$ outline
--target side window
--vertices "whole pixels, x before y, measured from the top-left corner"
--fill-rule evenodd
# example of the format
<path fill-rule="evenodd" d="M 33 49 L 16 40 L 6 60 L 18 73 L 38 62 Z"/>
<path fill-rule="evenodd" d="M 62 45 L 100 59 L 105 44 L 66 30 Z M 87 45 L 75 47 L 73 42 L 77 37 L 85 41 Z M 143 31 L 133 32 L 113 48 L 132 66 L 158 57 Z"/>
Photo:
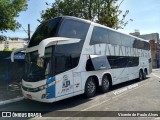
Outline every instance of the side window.
<path fill-rule="evenodd" d="M 109 36 L 110 44 L 122 45 L 121 44 L 121 34 L 117 32 L 110 30 L 109 31 Z"/>
<path fill-rule="evenodd" d="M 140 49 L 144 49 L 145 42 L 137 39 L 135 39 L 133 45 L 134 48 Z"/>
<path fill-rule="evenodd" d="M 150 44 L 147 42 L 145 42 L 145 48 L 143 49 L 147 50 L 150 50 Z"/>
<path fill-rule="evenodd" d="M 132 42 L 132 47 L 135 48 L 139 49 L 150 50 L 150 44 L 148 42 L 137 39 L 136 39 L 132 40 L 131 44 Z"/>
<path fill-rule="evenodd" d="M 105 43 L 109 44 L 108 34 L 108 30 L 104 28 L 100 27 L 96 27 L 96 25 L 93 30 L 91 39 L 90 44 L 91 45 Z"/>
<path fill-rule="evenodd" d="M 128 57 L 129 62 L 128 63 L 127 67 L 134 67 L 139 65 L 139 57 Z"/>
<path fill-rule="evenodd" d="M 55 74 L 58 74 L 66 71 L 76 67 L 78 65 L 81 51 L 78 48 L 79 44 L 73 43 L 74 44 L 58 45 L 56 46 L 55 51 L 54 57 L 55 61 Z"/>
<path fill-rule="evenodd" d="M 121 43 L 122 41 L 122 46 L 131 47 L 131 37 L 130 37 L 126 35 L 121 34 L 121 41 L 122 39 Z"/>

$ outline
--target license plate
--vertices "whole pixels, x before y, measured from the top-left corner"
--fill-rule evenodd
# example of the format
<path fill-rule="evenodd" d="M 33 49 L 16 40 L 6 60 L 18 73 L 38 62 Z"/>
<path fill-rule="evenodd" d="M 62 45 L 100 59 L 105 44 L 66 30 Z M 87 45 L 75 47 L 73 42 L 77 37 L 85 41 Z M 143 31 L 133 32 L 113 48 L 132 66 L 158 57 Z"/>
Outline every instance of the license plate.
<path fill-rule="evenodd" d="M 32 99 L 32 96 L 28 94 L 25 96 L 29 99 Z"/>

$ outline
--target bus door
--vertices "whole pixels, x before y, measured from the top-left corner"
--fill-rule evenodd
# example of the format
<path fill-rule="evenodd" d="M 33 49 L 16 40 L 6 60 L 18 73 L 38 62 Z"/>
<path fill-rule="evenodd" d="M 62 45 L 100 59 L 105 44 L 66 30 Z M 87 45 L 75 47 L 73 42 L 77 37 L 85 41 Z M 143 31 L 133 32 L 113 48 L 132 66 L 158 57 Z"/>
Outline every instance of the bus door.
<path fill-rule="evenodd" d="M 56 82 L 56 93 L 57 97 L 60 96 L 61 96 L 73 93 L 73 74 L 72 70 L 68 70 L 68 66 L 69 67 L 67 63 L 67 57 L 63 54 L 55 54 L 55 67 L 52 69 L 55 69 L 55 73 L 57 74 L 56 76 L 56 80 L 59 82 Z"/>

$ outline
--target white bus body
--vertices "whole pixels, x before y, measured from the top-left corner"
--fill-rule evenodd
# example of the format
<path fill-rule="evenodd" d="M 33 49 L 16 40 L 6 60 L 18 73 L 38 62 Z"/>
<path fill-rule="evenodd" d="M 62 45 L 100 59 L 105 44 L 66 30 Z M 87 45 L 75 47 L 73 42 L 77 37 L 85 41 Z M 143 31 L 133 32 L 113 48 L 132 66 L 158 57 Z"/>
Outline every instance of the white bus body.
<path fill-rule="evenodd" d="M 124 82 L 139 78 L 141 80 L 146 78 L 146 75 L 151 73 L 151 52 L 150 47 L 148 42 L 142 39 L 129 35 L 125 34 L 99 24 L 95 23 L 85 20 L 73 17 L 60 17 L 61 23 L 59 22 L 56 24 L 62 24 L 58 26 L 65 26 L 65 21 L 67 26 L 63 31 L 63 27 L 59 27 L 57 35 L 52 36 L 48 36 L 42 37 L 42 32 L 46 32 L 47 30 L 43 31 L 42 28 L 43 24 L 39 27 L 33 36 L 27 48 L 25 48 L 26 56 L 26 61 L 25 76 L 22 81 L 22 90 L 24 97 L 34 100 L 44 102 L 53 102 L 57 101 L 84 93 L 88 97 L 92 97 L 95 93 L 99 86 L 102 92 L 107 92 L 111 86 Z M 51 20 L 46 22 L 46 23 L 49 27 Z M 38 33 L 41 27 L 41 34 Z M 73 31 L 70 29 L 74 27 Z M 69 32 L 72 32 L 72 33 L 71 36 Z M 88 27 L 83 27 L 86 25 Z M 43 39 L 38 39 L 41 37 Z M 45 35 L 49 33 L 45 33 Z"/>

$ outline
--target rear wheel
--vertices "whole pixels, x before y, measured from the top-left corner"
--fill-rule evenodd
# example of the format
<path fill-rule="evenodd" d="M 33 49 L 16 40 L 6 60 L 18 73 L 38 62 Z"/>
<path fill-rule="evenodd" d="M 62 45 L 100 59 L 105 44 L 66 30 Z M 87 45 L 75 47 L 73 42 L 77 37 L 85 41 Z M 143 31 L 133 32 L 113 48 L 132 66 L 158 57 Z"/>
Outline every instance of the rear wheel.
<path fill-rule="evenodd" d="M 146 78 L 146 74 L 147 76 L 146 70 L 144 70 L 143 75 L 143 80 L 147 79 Z"/>
<path fill-rule="evenodd" d="M 102 79 L 102 85 L 100 87 L 101 92 L 104 93 L 109 91 L 110 84 L 109 79 L 107 75 L 104 75 Z"/>
<path fill-rule="evenodd" d="M 93 97 L 95 95 L 96 91 L 96 83 L 94 77 L 89 77 L 86 82 L 85 87 L 85 91 L 84 95 L 88 98 Z"/>
<path fill-rule="evenodd" d="M 143 80 L 143 73 L 141 69 L 139 72 L 139 81 Z"/>

